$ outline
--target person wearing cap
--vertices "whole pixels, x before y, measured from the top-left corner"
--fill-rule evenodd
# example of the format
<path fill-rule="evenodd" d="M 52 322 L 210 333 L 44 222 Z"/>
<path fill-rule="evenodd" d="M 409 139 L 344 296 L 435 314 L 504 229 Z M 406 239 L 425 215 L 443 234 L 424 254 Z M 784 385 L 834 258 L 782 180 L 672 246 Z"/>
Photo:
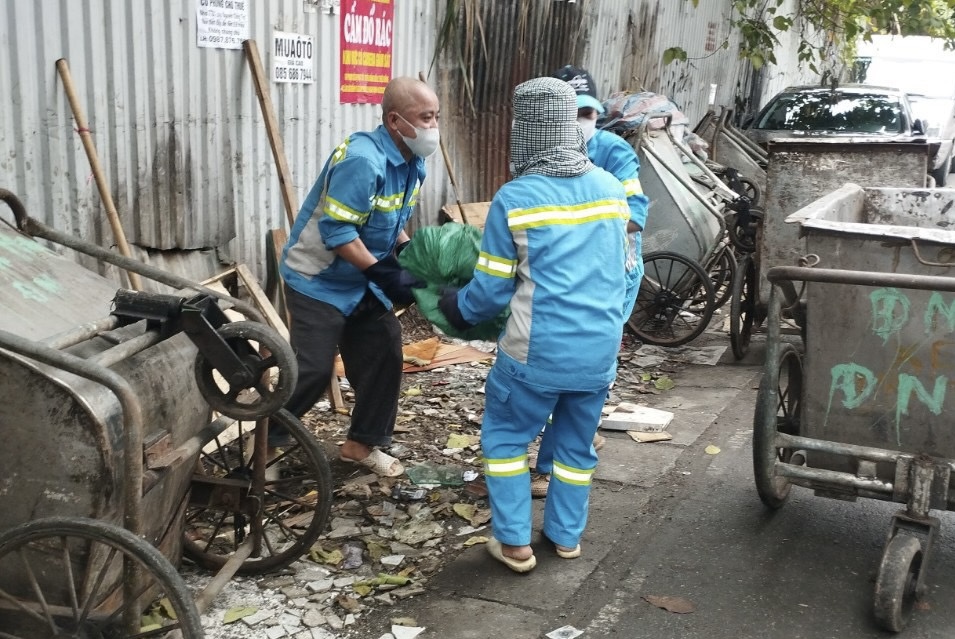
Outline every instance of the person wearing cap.
<path fill-rule="evenodd" d="M 586 525 L 591 481 L 598 458 L 591 444 L 609 386 L 615 376 L 626 288 L 627 222 L 630 216 L 623 186 L 613 175 L 595 166 L 587 157 L 583 133 L 577 121 L 576 94 L 567 83 L 549 76 L 526 81 L 515 88 L 510 146 L 512 180 L 498 190 L 489 207 L 478 262 L 471 281 L 464 288 L 445 290 L 438 305 L 450 324 L 461 330 L 494 317 L 509 304 L 510 314 L 498 341 L 498 355 L 487 377 L 481 439 L 494 534 L 486 546 L 493 557 L 518 573 L 530 571 L 537 564 L 531 545 L 532 511 L 527 447 L 550 414 L 554 450 L 554 478 L 544 512 L 543 534 L 563 559 L 580 556 L 580 540 Z"/>
<path fill-rule="evenodd" d="M 392 305 L 414 303 L 412 288 L 425 285 L 398 264 L 397 255 L 410 240 L 404 229 L 414 209 L 425 172 L 425 158 L 439 147 L 439 101 L 432 88 L 413 77 L 396 77 L 387 84 L 382 97 L 382 124 L 372 131 L 353 133 L 332 152 L 298 213 L 282 255 L 280 271 L 284 281 L 291 320 L 290 339 L 300 369 L 297 384 L 284 408 L 299 418 L 323 395 L 332 376 L 336 350 L 340 351 L 346 373 L 356 395 L 348 435 L 339 450 L 340 460 L 361 464 L 377 474 L 392 477 L 405 472 L 399 461 L 379 449 L 391 443 L 400 391 L 402 360 L 401 328 Z M 269 432 L 270 447 L 279 445 L 282 432 Z"/>
<path fill-rule="evenodd" d="M 628 293 L 626 301 L 625 314 L 627 318 L 631 315 L 644 270 L 642 259 L 642 231 L 646 224 L 649 201 L 643 192 L 639 177 L 640 164 L 638 156 L 631 145 L 615 133 L 596 128 L 597 118 L 606 111 L 597 96 L 594 80 L 586 69 L 566 65 L 552 75 L 567 82 L 575 89 L 578 110 L 577 119 L 584 132 L 588 156 L 594 164 L 608 171 L 618 178 L 625 188 L 630 212 L 630 217 L 627 228 L 629 238 L 627 267 L 628 277 Z"/>
<path fill-rule="evenodd" d="M 598 99 L 594 82 L 589 72 L 581 68 L 567 65 L 553 73 L 553 77 L 566 81 L 576 91 L 577 119 L 584 132 L 588 156 L 595 165 L 606 170 L 619 179 L 625 189 L 630 212 L 628 224 L 627 294 L 624 306 L 625 321 L 631 316 L 644 270 L 642 259 L 642 231 L 646 223 L 649 199 L 644 195 L 639 179 L 639 159 L 632 146 L 615 133 L 595 128 L 598 116 L 604 113 L 604 107 Z M 534 466 L 535 473 L 532 479 L 532 493 L 534 497 L 545 497 L 548 491 L 552 462 L 551 443 L 545 426 Z M 595 433 L 594 446 L 597 451 L 603 446 L 605 438 Z"/>

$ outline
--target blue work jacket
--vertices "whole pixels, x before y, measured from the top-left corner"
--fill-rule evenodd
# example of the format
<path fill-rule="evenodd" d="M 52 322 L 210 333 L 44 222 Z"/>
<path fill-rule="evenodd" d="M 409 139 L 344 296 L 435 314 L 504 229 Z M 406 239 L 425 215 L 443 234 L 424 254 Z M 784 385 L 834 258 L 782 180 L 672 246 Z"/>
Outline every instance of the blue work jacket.
<path fill-rule="evenodd" d="M 390 300 L 355 267 L 334 252 L 336 248 L 359 238 L 376 258 L 382 259 L 393 251 L 399 234 L 409 219 L 416 204 L 420 186 L 426 176 L 424 160 L 416 156 L 406 161 L 385 128 L 379 125 L 374 131 L 354 133 L 334 150 L 306 198 L 296 218 L 282 256 L 280 272 L 287 285 L 301 294 L 333 305 L 347 316 L 352 312 L 369 287 L 386 308 L 392 308 Z"/>
<path fill-rule="evenodd" d="M 643 229 L 646 225 L 649 201 L 642 188 L 639 178 L 639 159 L 633 147 L 625 140 L 615 133 L 598 129 L 587 145 L 588 156 L 595 165 L 606 170 L 618 178 L 624 187 L 630 212 L 630 220 Z M 642 251 L 642 233 L 631 234 L 627 264 L 627 270 L 631 277 L 642 276 L 643 268 L 641 257 Z"/>
<path fill-rule="evenodd" d="M 598 390 L 614 379 L 622 326 L 626 280 L 625 265 L 627 245 L 625 226 L 630 214 L 621 182 L 603 169 L 596 168 L 576 177 L 521 176 L 504 185 L 493 198 L 488 213 L 479 256 L 473 279 L 458 293 L 458 305 L 464 319 L 472 323 L 489 320 L 510 303 L 510 315 L 499 338 L 496 366 L 508 374 L 533 384 L 560 390 Z"/>

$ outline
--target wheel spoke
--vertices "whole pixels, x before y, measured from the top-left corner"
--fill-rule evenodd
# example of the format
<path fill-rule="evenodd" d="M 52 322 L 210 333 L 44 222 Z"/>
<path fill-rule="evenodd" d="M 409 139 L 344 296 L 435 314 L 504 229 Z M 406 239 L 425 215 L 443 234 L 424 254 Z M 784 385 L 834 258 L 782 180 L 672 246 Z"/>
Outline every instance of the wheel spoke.
<path fill-rule="evenodd" d="M 85 622 L 89 615 L 94 603 L 96 594 L 102 585 L 108 572 L 109 568 L 112 564 L 118 551 L 117 547 L 110 547 L 110 551 L 97 574 L 89 591 L 86 595 L 79 621 L 81 624 Z"/>
<path fill-rule="evenodd" d="M 31 565 L 22 550 L 18 550 L 18 555 L 25 570 L 31 585 L 45 616 L 50 628 L 54 635 L 58 633 L 47 603 L 39 584 L 36 578 Z"/>

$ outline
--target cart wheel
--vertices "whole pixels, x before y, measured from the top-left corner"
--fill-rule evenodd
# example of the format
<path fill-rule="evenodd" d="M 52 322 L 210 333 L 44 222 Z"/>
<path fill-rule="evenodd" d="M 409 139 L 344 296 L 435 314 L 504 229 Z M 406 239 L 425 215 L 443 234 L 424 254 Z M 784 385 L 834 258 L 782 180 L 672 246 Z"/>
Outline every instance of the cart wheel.
<path fill-rule="evenodd" d="M 750 255 L 745 255 L 740 263 L 733 280 L 730 316 L 730 339 L 733 353 L 737 360 L 742 359 L 746 354 L 749 348 L 756 311 L 756 288 L 757 284 L 755 264 Z"/>
<path fill-rule="evenodd" d="M 184 550 L 188 556 L 204 567 L 215 570 L 221 567 L 249 535 L 261 535 L 261 551 L 243 563 L 238 571 L 242 574 L 259 574 L 284 567 L 308 552 L 327 524 L 332 500 L 332 483 L 330 467 L 323 449 L 314 436 L 289 412 L 281 409 L 270 418 L 270 427 L 283 426 L 289 435 L 290 445 L 276 449 L 278 454 L 266 462 L 264 494 L 253 494 L 253 457 L 252 452 L 254 428 L 243 422 L 238 422 L 204 447 L 199 459 L 197 471 L 193 477 L 186 519 Z"/>
<path fill-rule="evenodd" d="M 185 639 L 200 639 L 203 635 L 200 618 L 186 584 L 162 553 L 143 539 L 116 525 L 93 519 L 57 517 L 37 520 L 9 530 L 0 537 L 0 637 L 20 639 L 33 639 L 37 637 L 77 638 L 164 636 L 177 629 Z M 124 563 L 138 568 L 140 581 L 134 596 L 126 597 Z"/>
<path fill-rule="evenodd" d="M 758 185 L 750 179 L 741 176 L 739 179 L 740 184 L 739 195 L 749 198 L 751 205 L 756 206 L 761 198 L 761 191 Z"/>
<path fill-rule="evenodd" d="M 708 274 L 694 261 L 679 254 L 668 252 L 654 252 L 644 257 L 645 273 L 627 327 L 645 343 L 663 346 L 674 346 L 687 343 L 702 333 L 707 327 L 715 308 L 712 283 Z"/>
<path fill-rule="evenodd" d="M 902 630 L 908 619 L 914 602 L 917 596 L 916 588 L 921 568 L 923 554 L 919 540 L 914 536 L 898 532 L 888 543 L 883 554 L 875 587 L 874 608 L 875 617 L 880 625 L 889 631 L 898 632 Z"/>
<path fill-rule="evenodd" d="M 757 240 L 756 242 L 758 228 L 762 223 L 764 214 L 761 209 L 751 208 L 749 212 L 750 219 L 749 224 L 737 223 L 735 214 L 731 220 L 727 220 L 727 231 L 731 242 L 736 249 L 742 253 L 752 253 L 756 250 Z"/>
<path fill-rule="evenodd" d="M 240 321 L 223 324 L 217 331 L 243 363 L 253 373 L 251 382 L 231 383 L 223 378 L 200 352 L 195 360 L 195 377 L 201 393 L 213 409 L 229 417 L 250 420 L 268 416 L 280 409 L 292 394 L 297 377 L 297 363 L 290 345 L 271 328 L 257 322 Z"/>
<path fill-rule="evenodd" d="M 788 480 L 775 475 L 775 462 L 791 462 L 795 451 L 775 447 L 775 436 L 777 432 L 799 435 L 803 376 L 801 356 L 792 344 L 782 344 L 777 366 L 767 368 L 763 376 L 757 396 L 753 433 L 753 455 L 755 482 L 759 496 L 765 505 L 774 509 L 782 507 L 788 497 L 791 486 Z"/>
<path fill-rule="evenodd" d="M 710 268 L 709 272 L 714 294 L 714 310 L 722 307 L 730 298 L 733 283 L 737 267 L 737 262 L 730 247 L 721 248 L 717 259 Z"/>

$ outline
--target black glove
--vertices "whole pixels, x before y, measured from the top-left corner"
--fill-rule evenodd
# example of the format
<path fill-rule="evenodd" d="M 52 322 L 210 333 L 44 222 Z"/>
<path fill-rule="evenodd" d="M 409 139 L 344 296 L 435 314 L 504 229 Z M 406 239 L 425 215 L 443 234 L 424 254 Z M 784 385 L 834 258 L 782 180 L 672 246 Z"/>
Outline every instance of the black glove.
<path fill-rule="evenodd" d="M 406 241 L 399 244 L 395 246 L 394 253 L 395 257 L 398 257 L 403 250 L 410 244 L 411 240 Z"/>
<path fill-rule="evenodd" d="M 426 283 L 418 279 L 408 271 L 402 268 L 394 256 L 387 256 L 365 269 L 363 273 L 369 281 L 375 283 L 394 304 L 406 305 L 414 303 L 415 299 L 411 289 L 425 287 Z"/>
<path fill-rule="evenodd" d="M 459 308 L 457 298 L 458 288 L 447 288 L 443 290 L 437 306 L 445 316 L 451 326 L 458 330 L 463 331 L 470 329 L 473 325 L 465 320 L 462 315 Z"/>

